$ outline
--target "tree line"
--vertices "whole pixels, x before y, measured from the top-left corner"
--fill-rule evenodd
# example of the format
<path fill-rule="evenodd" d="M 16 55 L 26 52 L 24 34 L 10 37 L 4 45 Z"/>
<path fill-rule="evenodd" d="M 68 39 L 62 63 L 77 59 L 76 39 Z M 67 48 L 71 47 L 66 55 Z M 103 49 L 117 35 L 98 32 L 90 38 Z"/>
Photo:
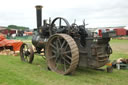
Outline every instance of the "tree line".
<path fill-rule="evenodd" d="M 7 29 L 11 29 L 24 30 L 29 30 L 29 27 L 20 26 L 14 25 L 8 25 Z"/>

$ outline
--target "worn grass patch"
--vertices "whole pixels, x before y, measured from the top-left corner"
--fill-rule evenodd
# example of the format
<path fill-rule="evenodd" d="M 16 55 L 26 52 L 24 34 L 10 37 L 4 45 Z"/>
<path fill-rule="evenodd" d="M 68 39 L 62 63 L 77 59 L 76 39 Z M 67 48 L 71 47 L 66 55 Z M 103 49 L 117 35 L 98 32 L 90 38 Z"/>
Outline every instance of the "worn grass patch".
<path fill-rule="evenodd" d="M 113 73 L 109 73 L 102 71 L 98 71 L 90 69 L 83 68 L 77 69 L 74 75 L 66 76 L 61 75 L 54 72 L 48 71 L 47 68 L 46 61 L 39 56 L 35 56 L 35 58 L 33 64 L 29 64 L 21 61 L 19 56 L 2 56 L 1 54 L 0 59 L 0 85 L 128 85 L 127 83 L 128 77 L 128 70 L 114 70 Z M 112 47 L 114 52 L 113 53 L 110 57 L 111 60 L 114 60 L 121 57 L 126 58 L 128 58 L 128 51 L 122 52 L 120 48 L 120 51 L 115 51 L 115 49 L 118 49 L 115 44 L 120 43 L 118 44 L 119 46 L 121 42 L 122 43 L 126 45 L 125 48 L 127 45 L 128 41 L 119 40 L 119 42 L 116 42 L 112 40 L 111 43 L 111 45 Z M 115 48 L 113 48 L 114 47 L 115 45 Z"/>

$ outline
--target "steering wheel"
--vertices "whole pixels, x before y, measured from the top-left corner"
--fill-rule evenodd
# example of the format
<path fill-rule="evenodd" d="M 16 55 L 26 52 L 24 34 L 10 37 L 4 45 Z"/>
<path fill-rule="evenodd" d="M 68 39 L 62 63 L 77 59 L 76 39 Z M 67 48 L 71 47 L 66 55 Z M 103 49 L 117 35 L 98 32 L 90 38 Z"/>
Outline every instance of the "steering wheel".
<path fill-rule="evenodd" d="M 54 19 L 51 24 L 51 30 L 52 34 L 55 33 L 60 33 L 67 29 L 70 29 L 70 25 L 68 21 L 65 19 L 61 17 L 58 17 Z M 59 23 L 55 23 L 58 21 L 59 21 Z M 63 26 L 63 24 L 64 24 L 64 25 Z"/>

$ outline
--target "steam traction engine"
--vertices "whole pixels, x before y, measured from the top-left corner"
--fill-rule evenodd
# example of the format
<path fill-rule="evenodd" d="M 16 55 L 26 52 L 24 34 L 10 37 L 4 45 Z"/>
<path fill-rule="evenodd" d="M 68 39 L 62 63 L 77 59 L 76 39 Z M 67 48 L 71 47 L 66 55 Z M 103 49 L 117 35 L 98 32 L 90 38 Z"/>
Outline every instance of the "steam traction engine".
<path fill-rule="evenodd" d="M 42 24 L 41 16 L 42 14 L 42 6 L 36 6 L 37 18 L 37 34 L 36 32 L 32 39 L 32 43 L 35 47 L 36 48 L 36 52 L 34 52 L 32 46 L 24 43 L 21 47 L 20 53 L 21 57 L 21 60 L 24 61 L 31 63 L 33 63 L 32 62 L 34 58 L 34 53 L 39 53 L 40 55 L 42 49 L 46 49 L 44 51 L 47 62 L 48 68 L 53 71 L 62 74 L 68 74 L 74 72 L 77 67 L 77 66 L 93 68 L 98 68 L 103 66 L 108 63 L 109 63 L 109 57 L 112 52 L 112 50 L 109 44 L 110 38 L 109 36 L 105 37 L 93 37 L 92 33 L 88 30 L 85 28 L 85 24 L 83 21 L 83 25 L 77 25 L 76 23 L 70 24 L 69 23 L 67 20 L 61 17 L 56 17 L 52 22 L 50 18 L 49 20 L 49 24 L 46 19 L 43 22 L 43 27 Z"/>

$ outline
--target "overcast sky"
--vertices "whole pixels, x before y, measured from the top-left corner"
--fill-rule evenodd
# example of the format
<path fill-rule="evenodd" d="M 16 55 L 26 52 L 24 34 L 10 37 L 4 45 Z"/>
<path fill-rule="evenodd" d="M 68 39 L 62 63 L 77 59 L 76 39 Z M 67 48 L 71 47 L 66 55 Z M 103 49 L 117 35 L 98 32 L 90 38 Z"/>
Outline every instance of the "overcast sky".
<path fill-rule="evenodd" d="M 128 0 L 1 0 L 0 5 L 0 26 L 7 26 L 11 24 L 22 26 L 30 27 L 31 29 L 36 27 L 36 16 L 35 5 L 43 5 L 42 14 L 42 18 L 44 19 L 48 19 L 50 16 L 53 20 L 56 17 L 62 17 L 66 18 L 69 22 L 71 24 L 76 18 L 76 23 L 81 24 L 84 18 L 87 24 L 88 23 L 89 24 L 88 27 L 98 27 L 113 26 L 128 25 Z"/>

